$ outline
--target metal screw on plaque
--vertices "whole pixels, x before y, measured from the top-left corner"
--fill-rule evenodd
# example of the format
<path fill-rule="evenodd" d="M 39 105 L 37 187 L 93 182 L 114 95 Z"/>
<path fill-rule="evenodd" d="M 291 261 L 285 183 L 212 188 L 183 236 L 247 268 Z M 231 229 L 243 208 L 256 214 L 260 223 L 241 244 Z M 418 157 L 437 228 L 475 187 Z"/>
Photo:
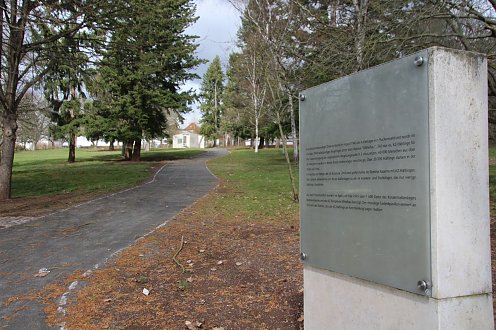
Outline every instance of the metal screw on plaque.
<path fill-rule="evenodd" d="M 424 60 L 422 56 L 416 56 L 414 60 L 414 64 L 417 66 L 422 66 L 424 62 Z"/>
<path fill-rule="evenodd" d="M 308 256 L 307 255 L 306 253 L 302 252 L 300 253 L 300 257 L 302 261 L 306 260 Z"/>
<path fill-rule="evenodd" d="M 300 94 L 300 99 L 301 101 L 305 101 L 306 98 L 304 94 Z"/>
<path fill-rule="evenodd" d="M 431 291 L 430 290 L 432 286 L 430 282 L 424 280 L 420 280 L 417 282 L 417 286 L 419 290 L 424 292 L 426 295 L 430 295 Z"/>

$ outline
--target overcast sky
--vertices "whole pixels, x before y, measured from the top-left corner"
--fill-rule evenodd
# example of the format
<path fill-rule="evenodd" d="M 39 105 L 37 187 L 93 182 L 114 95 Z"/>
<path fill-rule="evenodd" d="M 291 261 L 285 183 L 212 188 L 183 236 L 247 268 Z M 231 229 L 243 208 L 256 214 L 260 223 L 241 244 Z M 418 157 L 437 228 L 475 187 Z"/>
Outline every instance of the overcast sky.
<path fill-rule="evenodd" d="M 199 36 L 199 46 L 197 50 L 198 57 L 210 61 L 217 55 L 220 57 L 224 71 L 228 62 L 229 54 L 235 50 L 236 34 L 239 28 L 240 24 L 239 12 L 226 0 L 194 0 L 197 6 L 196 16 L 200 16 L 197 22 L 187 30 L 187 34 Z M 184 127 L 193 121 L 198 122 L 202 117 L 196 106 L 195 111 L 185 115 Z M 188 82 L 184 89 L 194 88 L 199 89 L 201 83 L 201 79 Z M 208 67 L 209 63 L 205 63 L 197 68 L 196 73 L 202 78 Z"/>

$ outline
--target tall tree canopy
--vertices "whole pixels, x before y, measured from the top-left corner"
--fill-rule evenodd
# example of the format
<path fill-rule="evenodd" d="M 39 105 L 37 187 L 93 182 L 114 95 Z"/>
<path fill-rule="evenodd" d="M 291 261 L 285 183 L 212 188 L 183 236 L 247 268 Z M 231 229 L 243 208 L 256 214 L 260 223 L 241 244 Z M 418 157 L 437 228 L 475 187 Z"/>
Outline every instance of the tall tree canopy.
<path fill-rule="evenodd" d="M 251 83 L 238 83 L 248 95 L 259 95 L 258 101 L 264 101 L 262 108 L 257 101 L 246 107 L 246 112 L 252 112 L 251 120 L 256 122 L 257 115 L 273 107 L 273 100 L 260 97 L 270 90 L 280 89 L 287 94 L 287 109 L 292 128 L 293 140 L 297 142 L 296 121 L 298 110 L 295 100 L 297 91 L 350 74 L 431 46 L 441 46 L 485 53 L 488 57 L 490 122 L 496 126 L 496 50 L 496 2 L 491 0 L 449 0 L 445 1 L 427 0 L 282 0 L 230 0 L 233 5 L 238 8 L 242 17 L 242 25 L 238 34 L 239 56 L 237 75 L 234 79 L 239 82 L 246 81 Z M 268 70 L 272 78 L 268 80 L 259 78 L 250 80 L 249 70 L 243 69 L 243 63 L 248 63 L 251 57 L 253 63 L 251 72 Z M 268 122 L 256 130 L 263 131 Z"/>
<path fill-rule="evenodd" d="M 92 40 L 96 40 L 95 36 L 89 36 L 87 32 L 79 31 L 74 34 L 74 38 L 64 38 L 59 41 L 54 48 L 52 55 L 64 60 L 60 64 L 56 65 L 42 80 L 42 84 L 46 98 L 50 104 L 52 112 L 52 119 L 56 124 L 54 131 L 55 138 L 63 138 L 69 141 L 69 149 L 68 162 L 75 162 L 76 140 L 82 120 L 84 103 L 87 98 L 85 93 L 86 85 L 94 74 L 94 70 L 90 65 L 90 58 L 84 51 L 93 48 Z"/>
<path fill-rule="evenodd" d="M 195 21 L 193 3 L 187 0 L 171 0 L 149 1 L 100 0 L 88 1 L 73 0 L 51 1 L 14 0 L 0 2 L 0 112 L 2 123 L 0 170 L 0 200 L 10 198 L 12 170 L 20 102 L 29 90 L 41 85 L 52 106 L 52 112 L 73 141 L 78 127 L 82 122 L 90 128 L 92 135 L 99 135 L 98 129 L 113 131 L 107 135 L 134 144 L 135 160 L 139 158 L 142 137 L 150 138 L 163 135 L 166 124 L 166 114 L 172 112 L 183 113 L 195 97 L 191 91 L 180 91 L 180 86 L 186 81 L 196 77 L 190 70 L 201 62 L 194 55 L 196 37 L 185 35 L 185 29 Z M 89 84 L 87 78 L 95 79 L 96 76 L 101 83 L 92 85 L 101 87 L 97 94 L 105 97 L 100 104 L 91 108 L 92 117 L 99 120 L 98 125 L 91 125 L 88 118 L 79 118 L 84 108 L 83 100 Z M 103 60 L 97 75 L 87 74 L 96 68 L 95 64 Z M 74 160 L 73 152 L 69 160 Z"/>
<path fill-rule="evenodd" d="M 108 135 L 126 143 L 126 159 L 140 160 L 141 141 L 145 138 L 149 139 L 164 136 L 167 125 L 167 113 L 174 112 L 180 114 L 189 110 L 189 106 L 196 97 L 191 91 L 180 91 L 181 85 L 188 80 L 196 78 L 196 74 L 189 72 L 201 62 L 194 54 L 197 46 L 194 42 L 197 37 L 185 35 L 185 29 L 196 20 L 194 13 L 195 7 L 190 0 L 132 0 L 125 1 L 126 9 L 116 17 L 116 27 L 112 34 L 108 50 L 104 55 L 99 71 L 99 83 L 94 85 L 97 113 L 96 119 L 102 122 L 108 121 L 112 125 L 101 125 L 113 130 Z"/>
<path fill-rule="evenodd" d="M 226 74 L 227 82 L 224 93 L 224 110 L 223 115 L 221 118 L 221 130 L 230 135 L 237 140 L 237 144 L 239 145 L 242 139 L 247 139 L 251 137 L 252 133 L 250 122 L 249 113 L 246 108 L 249 103 L 249 98 L 243 85 L 245 82 L 241 77 L 239 70 L 240 70 L 239 62 L 241 59 L 240 54 L 232 53 L 229 58 L 228 69 L 227 67 Z"/>
<path fill-rule="evenodd" d="M 216 56 L 212 61 L 203 77 L 201 88 L 201 103 L 200 107 L 202 114 L 202 121 L 201 133 L 209 139 L 214 140 L 214 146 L 216 145 L 216 141 L 219 136 L 221 121 L 221 117 L 223 113 L 224 104 L 223 103 L 223 98 L 225 86 L 224 85 L 224 73 L 223 73 L 219 56 Z"/>

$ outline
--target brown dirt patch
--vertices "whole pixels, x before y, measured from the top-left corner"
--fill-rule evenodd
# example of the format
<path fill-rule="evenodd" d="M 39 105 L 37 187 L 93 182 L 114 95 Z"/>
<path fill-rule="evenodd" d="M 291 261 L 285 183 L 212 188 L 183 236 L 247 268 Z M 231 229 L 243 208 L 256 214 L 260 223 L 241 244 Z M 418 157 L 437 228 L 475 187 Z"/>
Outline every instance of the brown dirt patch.
<path fill-rule="evenodd" d="M 57 312 L 57 304 L 54 302 L 58 302 L 59 298 L 65 293 L 70 283 L 77 279 L 82 277 L 83 272 L 74 272 L 72 275 L 60 281 L 46 285 L 42 290 L 34 290 L 25 295 L 13 296 L 4 301 L 1 307 L 4 307 L 21 302 L 34 301 L 38 303 L 42 303 L 46 305 L 45 310 L 48 316 L 48 322 L 55 324 Z M 28 308 L 25 306 L 21 306 L 14 309 L 12 314 L 3 317 L 4 320 L 9 321 L 20 317 L 18 313 Z"/>
<path fill-rule="evenodd" d="M 57 210 L 72 207 L 95 198 L 102 194 L 89 193 L 85 194 L 77 193 L 66 193 L 66 194 L 47 196 L 36 196 L 32 197 L 16 198 L 5 201 L 0 201 L 0 216 L 20 216 L 35 217 L 42 216 Z"/>
<path fill-rule="evenodd" d="M 80 278 L 87 283 L 71 301 L 67 309 L 67 316 L 60 320 L 53 306 L 47 308 L 51 325 L 64 320 L 68 329 L 185 329 L 185 321 L 201 322 L 203 330 L 217 327 L 228 329 L 298 329 L 303 307 L 302 268 L 299 258 L 299 231 L 297 215 L 290 219 L 276 219 L 269 222 L 262 219 L 255 222 L 248 222 L 240 218 L 229 219 L 220 214 L 212 205 L 211 201 L 222 193 L 222 188 L 182 212 L 166 226 L 162 227 L 124 251 L 105 268 L 95 272 L 87 279 Z M 182 238 L 186 241 L 176 259 L 187 269 L 184 273 L 172 258 L 180 247 Z M 144 288 L 151 290 L 148 297 L 142 293 Z"/>

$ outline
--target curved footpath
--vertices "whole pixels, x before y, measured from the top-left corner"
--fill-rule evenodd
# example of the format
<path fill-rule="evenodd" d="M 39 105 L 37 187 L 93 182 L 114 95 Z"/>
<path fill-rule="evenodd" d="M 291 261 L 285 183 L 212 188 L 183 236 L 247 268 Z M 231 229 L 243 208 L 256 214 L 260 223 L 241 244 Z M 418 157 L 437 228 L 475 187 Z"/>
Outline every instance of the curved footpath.
<path fill-rule="evenodd" d="M 91 201 L 75 207 L 42 217 L 30 222 L 0 230 L 0 329 L 47 329 L 42 303 L 38 301 L 21 300 L 6 304 L 10 297 L 27 295 L 41 289 L 48 284 L 62 280 L 77 270 L 91 270 L 97 268 L 116 252 L 130 245 L 137 239 L 170 220 L 181 210 L 188 206 L 207 193 L 217 184 L 217 180 L 206 167 L 206 161 L 211 158 L 227 154 L 226 149 L 214 149 L 192 159 L 169 162 L 155 175 L 154 180 L 146 184 Z M 44 277 L 34 277 L 43 267 L 51 271 Z"/>

